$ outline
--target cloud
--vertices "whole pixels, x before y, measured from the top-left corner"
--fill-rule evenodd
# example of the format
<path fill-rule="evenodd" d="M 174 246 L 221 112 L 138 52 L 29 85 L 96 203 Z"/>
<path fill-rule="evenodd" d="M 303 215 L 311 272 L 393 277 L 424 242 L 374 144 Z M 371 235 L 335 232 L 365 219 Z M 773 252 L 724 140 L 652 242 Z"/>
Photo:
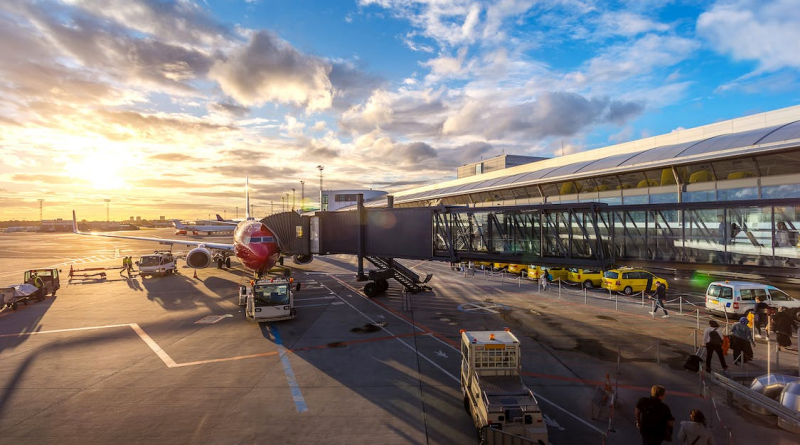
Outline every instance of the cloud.
<path fill-rule="evenodd" d="M 223 102 L 217 103 L 210 103 L 208 107 L 210 111 L 215 112 L 223 113 L 235 117 L 240 118 L 245 116 L 250 113 L 250 109 L 237 104 Z"/>
<path fill-rule="evenodd" d="M 12 174 L 12 180 L 21 182 L 36 183 L 42 183 L 50 185 L 55 184 L 73 184 L 80 181 L 73 177 L 69 176 L 46 174 Z"/>
<path fill-rule="evenodd" d="M 317 57 L 302 54 L 272 33 L 267 31 L 259 31 L 254 34 L 247 46 L 233 50 L 226 59 L 216 61 L 210 71 L 209 77 L 219 83 L 224 92 L 245 106 L 259 106 L 269 102 L 291 104 L 304 107 L 310 111 L 323 110 L 331 107 L 334 92 L 329 76 L 331 67 L 329 63 Z"/>
<path fill-rule="evenodd" d="M 710 10 L 701 14 L 697 21 L 697 34 L 706 40 L 718 52 L 732 56 L 736 60 L 752 60 L 758 62 L 760 69 L 766 71 L 773 71 L 788 67 L 793 68 L 800 68 L 800 29 L 797 25 L 800 20 L 800 8 L 796 0 L 780 0 L 765 2 L 754 0 L 727 0 L 717 2 Z"/>
<path fill-rule="evenodd" d="M 159 161 L 166 161 L 171 163 L 190 162 L 197 162 L 202 159 L 182 153 L 174 152 L 170 152 L 168 153 L 161 153 L 153 155 L 148 156 L 149 159 Z"/>
<path fill-rule="evenodd" d="M 555 136 L 572 136 L 592 125 L 610 122 L 623 123 L 643 111 L 643 106 L 637 103 L 615 101 L 605 97 L 587 98 L 574 93 L 562 92 L 550 92 L 538 96 L 536 100 L 518 105 L 509 105 L 493 104 L 477 100 L 469 101 L 456 113 L 452 115 L 444 122 L 443 131 L 444 135 L 481 135 L 489 139 L 496 139 L 517 136 L 536 138 L 543 138 Z"/>

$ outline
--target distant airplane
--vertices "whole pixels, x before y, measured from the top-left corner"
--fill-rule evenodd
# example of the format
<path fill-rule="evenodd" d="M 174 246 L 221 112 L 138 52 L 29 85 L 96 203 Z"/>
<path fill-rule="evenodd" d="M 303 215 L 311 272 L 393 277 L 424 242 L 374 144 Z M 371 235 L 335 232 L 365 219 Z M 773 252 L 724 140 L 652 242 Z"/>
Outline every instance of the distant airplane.
<path fill-rule="evenodd" d="M 201 242 L 185 240 L 176 240 L 95 233 L 79 232 L 77 225 L 77 218 L 73 210 L 73 232 L 80 235 L 97 236 L 155 242 L 168 245 L 196 246 L 186 256 L 186 263 L 189 267 L 197 269 L 208 268 L 215 260 L 219 269 L 224 265 L 230 268 L 230 257 L 232 253 L 243 265 L 250 270 L 252 270 L 258 278 L 274 267 L 281 255 L 280 249 L 271 231 L 259 221 L 250 216 L 249 211 L 246 212 L 246 219 L 236 225 L 232 244 Z M 293 260 L 299 264 L 308 264 L 314 259 L 312 255 L 296 255 Z M 249 179 L 246 179 L 246 209 L 249 209 Z"/>
<path fill-rule="evenodd" d="M 190 232 L 197 236 L 201 232 L 205 232 L 209 235 L 215 232 L 220 233 L 229 233 L 235 231 L 236 225 L 226 224 L 207 225 L 203 224 L 184 224 L 179 220 L 171 220 L 176 230 L 175 235 L 186 235 Z"/>

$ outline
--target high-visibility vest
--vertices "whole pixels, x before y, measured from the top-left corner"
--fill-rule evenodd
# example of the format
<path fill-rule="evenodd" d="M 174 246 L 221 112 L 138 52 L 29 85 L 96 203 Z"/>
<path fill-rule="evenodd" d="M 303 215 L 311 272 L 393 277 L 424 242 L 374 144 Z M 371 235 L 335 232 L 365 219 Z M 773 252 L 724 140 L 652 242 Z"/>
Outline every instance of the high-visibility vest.
<path fill-rule="evenodd" d="M 38 288 L 44 287 L 43 286 L 44 284 L 41 278 L 37 276 L 34 279 L 34 286 Z"/>

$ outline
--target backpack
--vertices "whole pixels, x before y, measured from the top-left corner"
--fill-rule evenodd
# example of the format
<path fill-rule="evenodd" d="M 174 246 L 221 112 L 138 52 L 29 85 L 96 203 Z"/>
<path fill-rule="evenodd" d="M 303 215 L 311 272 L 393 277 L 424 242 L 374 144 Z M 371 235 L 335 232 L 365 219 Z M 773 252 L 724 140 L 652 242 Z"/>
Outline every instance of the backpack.
<path fill-rule="evenodd" d="M 710 331 L 709 336 L 709 344 L 715 346 L 722 346 L 723 342 L 722 338 L 715 328 L 714 330 Z"/>

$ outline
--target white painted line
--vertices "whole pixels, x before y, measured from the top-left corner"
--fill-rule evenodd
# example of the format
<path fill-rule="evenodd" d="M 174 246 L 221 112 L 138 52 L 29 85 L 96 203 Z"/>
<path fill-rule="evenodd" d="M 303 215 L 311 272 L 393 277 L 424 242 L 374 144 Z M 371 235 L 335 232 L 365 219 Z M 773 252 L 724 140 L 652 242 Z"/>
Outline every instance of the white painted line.
<path fill-rule="evenodd" d="M 57 333 L 78 331 L 87 330 L 92 330 L 110 328 L 121 327 L 125 327 L 132 326 L 129 324 L 119 324 L 115 325 L 111 325 L 91 327 L 63 329 L 46 331 L 35 331 L 12 334 L 4 334 L 0 335 L 0 337 L 18 337 L 30 335 L 45 334 Z"/>
<path fill-rule="evenodd" d="M 326 296 L 324 297 L 320 297 L 300 298 L 295 298 L 295 301 L 300 301 L 319 300 L 331 300 L 336 298 L 337 297 L 330 296 Z"/>
<path fill-rule="evenodd" d="M 170 368 L 176 367 L 177 365 L 161 347 L 157 345 L 157 343 L 147 334 L 143 330 L 138 324 L 134 323 L 129 325 L 139 336 L 156 354 L 166 365 Z"/>

